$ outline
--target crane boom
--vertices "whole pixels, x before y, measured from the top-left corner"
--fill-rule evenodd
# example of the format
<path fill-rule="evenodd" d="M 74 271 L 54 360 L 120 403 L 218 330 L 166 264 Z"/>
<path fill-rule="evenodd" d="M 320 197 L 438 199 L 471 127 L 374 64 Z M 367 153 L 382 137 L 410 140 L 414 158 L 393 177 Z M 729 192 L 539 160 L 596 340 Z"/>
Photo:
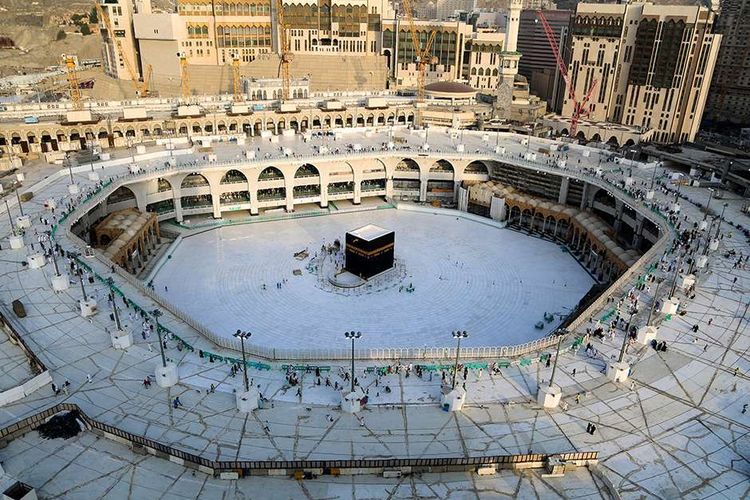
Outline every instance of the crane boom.
<path fill-rule="evenodd" d="M 62 54 L 63 63 L 65 66 L 70 96 L 74 109 L 78 110 L 82 108 L 81 93 L 76 71 L 76 61 L 74 56 Z"/>
<path fill-rule="evenodd" d="M 148 97 L 149 93 L 149 82 L 152 70 L 151 64 L 147 66 L 147 75 L 141 83 L 132 61 L 126 57 L 121 45 L 121 42 L 116 38 L 109 15 L 102 7 L 99 2 L 95 2 L 95 7 L 100 18 L 106 29 L 108 36 L 112 41 L 117 51 L 117 55 L 123 63 L 134 85 L 137 96 L 144 97 Z"/>
<path fill-rule="evenodd" d="M 290 70 L 289 66 L 291 62 L 292 58 L 290 47 L 290 43 L 287 34 L 287 27 L 284 16 L 282 0 L 276 0 L 277 20 L 277 26 L 280 31 L 279 35 L 280 47 L 280 67 L 282 79 L 282 100 L 288 100 L 290 87 Z"/>
<path fill-rule="evenodd" d="M 570 130 L 569 135 L 572 137 L 576 135 L 577 128 L 581 117 L 587 115 L 589 111 L 586 106 L 591 98 L 598 83 L 598 79 L 594 78 L 583 99 L 579 101 L 576 97 L 575 86 L 573 80 L 570 76 L 566 65 L 562 57 L 553 31 L 542 10 L 537 11 L 539 20 L 542 24 L 546 37 L 556 61 L 557 66 L 565 82 L 567 95 L 573 104 L 573 110 L 570 120 Z"/>
<path fill-rule="evenodd" d="M 420 46 L 419 36 L 413 16 L 412 6 L 410 0 L 403 0 L 405 15 L 410 30 L 417 69 L 418 73 L 417 92 L 417 101 L 420 102 L 424 99 L 424 89 L 426 81 L 426 73 L 427 65 L 433 63 L 430 50 L 437 32 L 432 30 L 424 47 Z"/>
<path fill-rule="evenodd" d="M 240 63 L 241 59 L 238 53 L 232 53 L 232 68 L 233 84 L 234 102 L 242 102 L 243 100 L 241 85 L 240 70 Z"/>

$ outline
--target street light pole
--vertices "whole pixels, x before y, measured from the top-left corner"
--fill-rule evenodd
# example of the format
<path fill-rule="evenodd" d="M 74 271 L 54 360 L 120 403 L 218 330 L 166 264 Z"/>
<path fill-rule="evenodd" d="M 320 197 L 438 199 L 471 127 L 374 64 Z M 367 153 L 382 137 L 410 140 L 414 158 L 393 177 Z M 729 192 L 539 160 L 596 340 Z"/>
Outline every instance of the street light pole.
<path fill-rule="evenodd" d="M 159 345 L 162 363 L 163 368 L 167 367 L 162 338 L 160 332 L 159 317 L 163 315 L 162 311 L 158 309 L 154 309 L 151 313 L 151 315 L 154 319 L 156 324 L 156 332 Z"/>
<path fill-rule="evenodd" d="M 453 373 L 452 388 L 455 389 L 457 376 L 458 365 L 460 349 L 461 341 L 462 338 L 467 338 L 469 334 L 465 331 L 452 331 L 452 336 L 457 339 L 457 343 L 456 354 Z"/>
<path fill-rule="evenodd" d="M 655 288 L 652 302 L 646 322 L 645 326 L 649 326 L 650 322 L 657 300 L 658 291 L 661 284 L 661 282 L 657 282 Z"/>
<path fill-rule="evenodd" d="M 656 165 L 655 165 L 653 170 L 650 184 L 649 191 L 653 190 L 653 188 L 655 180 L 656 173 L 658 166 L 658 161 Z"/>
<path fill-rule="evenodd" d="M 553 385 L 556 372 L 557 364 L 559 358 L 560 348 L 563 337 L 562 333 L 561 335 L 558 336 L 557 348 L 556 346 L 555 363 L 554 361 L 552 372 L 549 383 L 549 387 L 552 387 Z"/>
<path fill-rule="evenodd" d="M 249 386 L 247 370 L 246 354 L 244 346 L 244 340 L 251 337 L 252 333 L 247 331 L 243 331 L 238 329 L 233 336 L 240 339 L 241 343 L 241 349 L 243 362 L 243 366 L 244 382 L 245 392 L 249 392 Z"/>
<path fill-rule="evenodd" d="M 676 289 L 676 285 L 677 277 L 679 274 L 680 267 L 682 263 L 683 256 L 679 255 L 674 272 L 672 284 L 669 296 L 670 300 L 673 297 Z"/>
<path fill-rule="evenodd" d="M 17 181 L 13 182 L 16 186 L 15 193 L 16 195 L 19 208 L 21 217 L 25 216 L 23 209 L 19 193 L 20 183 Z"/>
<path fill-rule="evenodd" d="M 722 209 L 720 217 L 719 215 L 718 223 L 715 235 L 714 234 L 714 239 L 718 239 L 720 231 L 720 229 L 724 214 L 725 210 L 728 205 L 728 203 L 724 203 Z"/>
<path fill-rule="evenodd" d="M 70 182 L 72 184 L 74 184 L 74 181 L 72 169 L 72 164 L 69 156 L 66 152 L 65 159 L 65 160 L 68 166 Z"/>
<path fill-rule="evenodd" d="M 348 332 L 345 332 L 345 337 L 351 340 L 351 392 L 354 392 L 355 388 L 354 379 L 355 379 L 354 372 L 354 366 L 355 352 L 354 347 L 355 343 L 355 339 L 359 339 L 362 335 L 359 331 L 352 331 Z"/>
<path fill-rule="evenodd" d="M 79 266 L 77 275 L 78 274 L 81 287 L 82 290 L 83 300 L 85 303 L 88 300 L 85 289 L 83 275 L 83 271 L 81 267 L 80 268 Z"/>
<path fill-rule="evenodd" d="M 107 283 L 110 289 L 110 297 L 112 301 L 113 307 L 114 316 L 116 324 L 117 330 L 120 331 L 122 330 L 117 304 L 116 295 L 113 288 L 114 280 L 110 277 L 107 279 Z"/>
<path fill-rule="evenodd" d="M 710 194 L 709 197 L 708 201 L 706 205 L 703 220 L 704 221 L 707 219 L 708 213 L 710 206 L 711 201 L 714 194 L 714 189 L 710 188 L 708 188 Z"/>
<path fill-rule="evenodd" d="M 13 236 L 16 236 L 16 227 L 13 221 L 9 205 L 7 199 L 5 200 L 6 212 L 7 212 L 12 233 Z"/>

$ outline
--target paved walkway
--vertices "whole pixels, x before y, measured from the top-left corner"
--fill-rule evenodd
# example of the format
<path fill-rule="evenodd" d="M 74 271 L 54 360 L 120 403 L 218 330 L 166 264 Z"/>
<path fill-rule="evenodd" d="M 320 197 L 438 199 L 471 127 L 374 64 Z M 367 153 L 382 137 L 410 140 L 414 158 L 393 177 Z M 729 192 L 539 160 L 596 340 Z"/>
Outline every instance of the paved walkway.
<path fill-rule="evenodd" d="M 604 471 L 625 496 L 742 498 L 750 493 L 747 447 L 750 416 L 741 413 L 743 403 L 750 402 L 748 383 L 750 336 L 747 320 L 742 321 L 750 275 L 747 268 L 733 269 L 735 259 L 722 256 L 732 249 L 747 256 L 750 248 L 737 231 L 724 224 L 720 250 L 710 255 L 710 267 L 700 274 L 695 299 L 684 302 L 685 315 L 661 321 L 660 336 L 670 347 L 664 354 L 646 348 L 630 350 L 626 358 L 633 362 L 634 387 L 609 383 L 600 373 L 607 358 L 619 352 L 622 331 L 612 340 L 592 342 L 602 356 L 590 359 L 583 350 L 566 353 L 560 358 L 557 383 L 562 386 L 568 410 L 541 411 L 532 399 L 540 382 L 549 379 L 550 370 L 536 362 L 528 366 L 505 368 L 495 376 L 470 374 L 467 385 L 472 403 L 462 414 L 442 413 L 432 401 L 436 396 L 437 382 L 393 375 L 387 381 L 392 384 L 392 399 L 384 398 L 363 412 L 364 424 L 324 404 L 335 401 L 336 394 L 312 387 L 310 376 L 304 379 L 301 403 L 290 390 L 281 395 L 283 373 L 276 367 L 270 372 L 250 372 L 273 402 L 273 407 L 247 415 L 237 414 L 229 387 L 241 379 L 228 377 L 228 366 L 213 364 L 170 344 L 167 355 L 179 362 L 185 382 L 168 390 L 143 388 L 141 381 L 158 363 L 158 349 L 139 337 L 137 345 L 126 352 L 112 350 L 104 328 L 111 328 L 101 285 L 87 286 L 87 292 L 97 294 L 105 310 L 89 322 L 77 314 L 75 302 L 81 295 L 76 285 L 63 294 L 53 294 L 49 283 L 52 267 L 30 271 L 19 264 L 27 252 L 2 249 L 0 267 L 3 278 L 0 296 L 4 304 L 21 297 L 27 305 L 26 340 L 49 367 L 56 382 L 71 381 L 71 394 L 55 397 L 45 388 L 17 403 L 0 409 L 0 426 L 66 399 L 80 405 L 91 417 L 141 435 L 220 460 L 247 459 L 447 456 L 583 450 L 599 450 Z M 67 180 L 59 179 L 23 207 L 30 213 L 41 213 L 44 198 L 65 196 Z M 738 212 L 740 203 L 731 200 L 725 218 L 747 225 Z M 168 471 L 174 465 L 150 459 L 148 470 Z M 683 201 L 683 212 L 693 219 L 703 218 L 696 207 Z M 682 189 L 691 198 L 702 202 L 708 197 L 704 190 Z M 167 315 L 164 323 L 181 331 L 187 327 Z M 174 410 L 169 402 L 178 394 L 185 407 Z M 594 422 L 598 429 L 594 437 L 585 432 L 587 423 Z M 651 172 L 635 171 L 639 179 L 647 182 Z M 126 317 L 127 325 L 140 329 L 139 320 Z M 214 380 L 220 389 L 212 393 L 204 390 Z M 7 219 L 0 226 L 0 234 L 8 234 Z M 126 293 L 136 293 L 130 284 L 121 284 Z M 10 449 L 0 451 L 3 460 L 10 456 Z M 611 171 L 606 176 L 615 181 L 617 174 Z M 13 472 L 22 478 L 31 472 Z M 144 298 L 144 308 L 153 305 Z"/>

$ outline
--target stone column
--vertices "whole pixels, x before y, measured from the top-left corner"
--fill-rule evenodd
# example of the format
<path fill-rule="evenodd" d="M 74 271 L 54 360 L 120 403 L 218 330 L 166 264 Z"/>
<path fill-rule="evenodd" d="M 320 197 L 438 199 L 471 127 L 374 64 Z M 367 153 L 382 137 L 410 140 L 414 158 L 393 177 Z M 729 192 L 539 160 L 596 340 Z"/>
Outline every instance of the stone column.
<path fill-rule="evenodd" d="M 562 177 L 561 182 L 560 189 L 558 199 L 558 204 L 565 205 L 567 198 L 570 180 L 566 177 Z"/>

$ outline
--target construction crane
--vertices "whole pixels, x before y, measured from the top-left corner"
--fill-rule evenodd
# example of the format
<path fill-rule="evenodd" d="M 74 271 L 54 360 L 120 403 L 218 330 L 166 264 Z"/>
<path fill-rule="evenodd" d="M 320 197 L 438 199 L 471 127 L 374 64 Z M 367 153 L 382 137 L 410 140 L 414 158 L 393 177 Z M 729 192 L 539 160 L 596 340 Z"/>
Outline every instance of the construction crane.
<path fill-rule="evenodd" d="M 290 41 L 287 35 L 287 27 L 284 16 L 282 0 L 276 0 L 277 21 L 277 25 L 279 32 L 280 48 L 281 52 L 280 57 L 280 71 L 282 79 L 282 101 L 289 100 L 290 91 L 290 64 L 293 58 L 290 47 Z"/>
<path fill-rule="evenodd" d="M 76 69 L 76 59 L 74 55 L 70 55 L 62 54 L 62 61 L 65 67 L 71 101 L 75 110 L 79 110 L 82 109 L 81 94 Z"/>
<path fill-rule="evenodd" d="M 422 102 L 424 98 L 424 91 L 425 85 L 427 64 L 437 64 L 437 58 L 431 55 L 430 51 L 436 35 L 435 30 L 432 30 L 424 47 L 420 46 L 419 36 L 413 16 L 413 12 L 410 0 L 403 0 L 403 4 L 406 18 L 411 34 L 413 47 L 418 74 L 417 93 L 417 101 Z"/>
<path fill-rule="evenodd" d="M 99 18 L 104 25 L 109 37 L 116 48 L 117 55 L 124 65 L 135 87 L 136 96 L 141 97 L 148 97 L 150 93 L 149 86 L 153 69 L 150 64 L 146 66 L 145 76 L 141 82 L 133 64 L 125 55 L 120 42 L 115 35 L 109 15 L 107 13 L 97 1 L 95 5 Z"/>
<path fill-rule="evenodd" d="M 232 55 L 232 68 L 233 82 L 234 102 L 241 102 L 244 100 L 242 92 L 240 74 L 240 66 L 241 60 L 239 54 L 235 52 Z"/>
<path fill-rule="evenodd" d="M 182 99 L 187 102 L 190 98 L 190 88 L 188 66 L 187 54 L 183 51 L 176 53 L 180 61 L 180 70 L 181 92 Z"/>
<path fill-rule="evenodd" d="M 578 124 L 581 118 L 589 114 L 590 110 L 588 104 L 598 83 L 598 79 L 593 78 L 589 88 L 581 100 L 577 100 L 574 82 L 568 73 L 566 65 L 563 60 L 553 31 L 543 12 L 538 9 L 537 13 L 542 25 L 554 56 L 559 70 L 562 75 L 565 82 L 567 95 L 573 104 L 573 111 L 571 115 L 569 136 L 573 137 L 576 135 Z"/>

